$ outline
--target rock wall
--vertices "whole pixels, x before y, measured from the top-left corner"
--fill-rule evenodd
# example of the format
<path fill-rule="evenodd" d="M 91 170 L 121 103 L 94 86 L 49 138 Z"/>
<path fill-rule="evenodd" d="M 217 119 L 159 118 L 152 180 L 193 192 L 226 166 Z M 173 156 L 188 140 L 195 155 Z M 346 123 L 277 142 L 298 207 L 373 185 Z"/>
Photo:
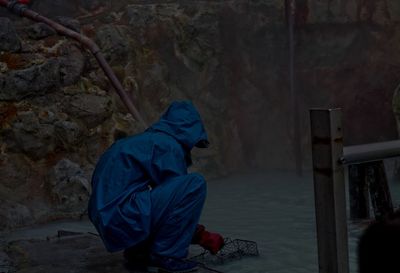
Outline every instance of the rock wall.
<path fill-rule="evenodd" d="M 140 111 L 149 123 L 154 122 L 173 99 L 191 99 L 202 114 L 212 145 L 211 149 L 194 151 L 194 169 L 213 177 L 236 171 L 272 168 L 293 168 L 293 122 L 288 78 L 289 50 L 284 1 L 272 0 L 186 1 L 59 1 L 35 0 L 33 8 L 96 40 L 125 88 L 135 100 Z M 54 219 L 78 216 L 85 212 L 90 189 L 90 175 L 99 156 L 117 137 L 141 132 L 140 125 L 128 114 L 95 61 L 79 44 L 59 36 L 46 26 L 11 16 L 3 11 L 0 23 L 0 230 Z M 342 107 L 344 112 L 345 145 L 398 138 L 391 108 L 392 96 L 400 76 L 400 58 L 397 46 L 400 40 L 400 4 L 393 0 L 371 0 L 337 1 L 298 0 L 295 18 L 295 88 L 299 101 L 304 166 L 308 168 L 310 160 L 308 113 L 309 107 Z"/>

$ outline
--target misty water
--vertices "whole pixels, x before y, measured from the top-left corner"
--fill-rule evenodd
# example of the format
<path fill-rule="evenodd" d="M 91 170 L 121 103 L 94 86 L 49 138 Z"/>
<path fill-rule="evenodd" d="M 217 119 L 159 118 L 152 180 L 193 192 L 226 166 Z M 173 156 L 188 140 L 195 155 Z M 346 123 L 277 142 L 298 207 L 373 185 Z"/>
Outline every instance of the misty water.
<path fill-rule="evenodd" d="M 213 267 L 224 272 L 251 273 L 261 272 L 276 273 L 318 273 L 316 230 L 315 223 L 313 183 L 311 172 L 299 177 L 292 173 L 284 172 L 268 172 L 260 174 L 246 174 L 212 180 L 208 182 L 208 195 L 201 221 L 210 230 L 219 232 L 227 237 L 256 241 L 258 245 L 260 256 L 255 258 L 251 257 L 229 262 L 222 265 L 213 265 Z M 55 235 L 57 230 L 62 229 L 73 231 L 94 231 L 90 223 L 86 220 L 77 222 L 66 221 L 49 224 L 41 227 L 21 230 L 5 235 L 8 240 L 36 238 L 44 238 Z M 365 225 L 349 223 L 349 241 L 350 267 L 352 273 L 357 273 L 356 260 L 357 262 L 356 251 L 357 240 Z M 400 196 L 400 185 L 392 182 L 391 189 L 395 205 L 399 204 Z M 191 252 L 197 252 L 196 247 Z"/>
<path fill-rule="evenodd" d="M 248 273 L 252 272 L 285 273 L 318 273 L 318 261 L 314 203 L 313 179 L 311 173 L 298 177 L 292 173 L 280 172 L 253 175 L 244 175 L 226 179 L 222 179 L 209 184 L 208 198 L 203 213 L 202 222 L 211 228 L 223 232 L 225 236 L 256 241 L 260 252 L 260 257 L 232 262 L 216 267 L 222 271 L 229 272 Z M 357 256 L 356 251 L 358 238 L 367 224 L 349 222 L 348 228 L 349 234 L 349 250 L 350 272 L 357 273 Z M 400 199 L 400 184 L 389 178 L 394 205 L 398 206 Z M 390 177 L 391 170 L 387 170 Z"/>

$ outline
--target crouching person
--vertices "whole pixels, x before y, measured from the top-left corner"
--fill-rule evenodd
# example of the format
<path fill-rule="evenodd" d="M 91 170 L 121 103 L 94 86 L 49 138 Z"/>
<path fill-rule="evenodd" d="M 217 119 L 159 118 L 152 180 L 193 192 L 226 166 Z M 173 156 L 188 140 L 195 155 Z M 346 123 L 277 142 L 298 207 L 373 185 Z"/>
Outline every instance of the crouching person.
<path fill-rule="evenodd" d="M 124 250 L 124 254 L 131 264 L 144 267 L 150 271 L 189 272 L 197 269 L 197 263 L 186 260 L 190 243 L 198 243 L 215 254 L 223 245 L 222 235 L 208 232 L 198 223 L 206 196 L 206 182 L 200 174 L 188 174 L 187 169 L 191 163 L 190 153 L 193 147 L 207 148 L 209 144 L 207 135 L 199 114 L 191 102 L 173 102 L 160 119 L 143 133 L 116 141 L 101 157 L 96 166 L 92 179 L 92 193 L 89 203 L 89 217 L 98 231 L 108 251 L 112 252 Z"/>

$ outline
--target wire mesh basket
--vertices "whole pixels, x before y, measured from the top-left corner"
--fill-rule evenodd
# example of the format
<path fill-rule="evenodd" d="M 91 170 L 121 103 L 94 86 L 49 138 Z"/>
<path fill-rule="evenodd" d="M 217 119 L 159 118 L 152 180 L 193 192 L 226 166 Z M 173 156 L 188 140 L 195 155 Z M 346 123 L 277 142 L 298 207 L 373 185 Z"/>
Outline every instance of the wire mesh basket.
<path fill-rule="evenodd" d="M 225 243 L 224 246 L 218 253 L 214 255 L 210 253 L 210 252 L 206 250 L 201 253 L 190 258 L 190 260 L 203 264 L 211 265 L 214 264 L 221 264 L 225 263 L 229 261 L 240 259 L 244 257 L 259 256 L 259 252 L 258 250 L 257 243 L 253 241 L 238 239 L 224 238 Z"/>

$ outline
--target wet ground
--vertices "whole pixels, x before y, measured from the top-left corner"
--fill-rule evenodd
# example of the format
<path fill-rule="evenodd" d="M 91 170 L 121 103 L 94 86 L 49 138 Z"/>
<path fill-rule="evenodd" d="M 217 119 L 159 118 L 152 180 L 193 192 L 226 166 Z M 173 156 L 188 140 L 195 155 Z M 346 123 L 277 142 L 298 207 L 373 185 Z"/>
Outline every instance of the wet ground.
<path fill-rule="evenodd" d="M 260 254 L 258 258 L 248 258 L 219 265 L 213 265 L 217 269 L 224 272 L 251 273 L 261 272 L 276 273 L 318 273 L 317 256 L 317 248 L 314 210 L 313 187 L 311 174 L 307 174 L 300 178 L 290 173 L 280 172 L 262 174 L 242 175 L 209 181 L 208 188 L 208 196 L 201 221 L 208 229 L 217 231 L 228 237 L 257 241 Z M 111 255 L 105 252 L 97 236 L 91 235 L 86 232 L 94 232 L 93 228 L 87 220 L 76 222 L 59 222 L 2 235 L 3 245 L 9 244 L 8 250 L 12 252 L 12 259 L 17 268 L 21 268 L 20 272 L 129 272 L 124 268 L 122 259 L 119 253 Z M 350 268 L 352 273 L 357 273 L 355 250 L 358 238 L 365 225 L 349 223 Z M 66 230 L 86 233 L 83 236 L 64 237 L 60 239 L 56 237 L 58 230 Z M 395 205 L 400 199 L 400 185 L 392 183 L 391 187 Z M 193 253 L 199 250 L 193 248 Z M 53 257 L 63 257 L 58 259 Z"/>

